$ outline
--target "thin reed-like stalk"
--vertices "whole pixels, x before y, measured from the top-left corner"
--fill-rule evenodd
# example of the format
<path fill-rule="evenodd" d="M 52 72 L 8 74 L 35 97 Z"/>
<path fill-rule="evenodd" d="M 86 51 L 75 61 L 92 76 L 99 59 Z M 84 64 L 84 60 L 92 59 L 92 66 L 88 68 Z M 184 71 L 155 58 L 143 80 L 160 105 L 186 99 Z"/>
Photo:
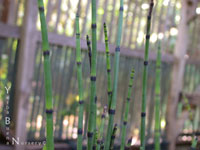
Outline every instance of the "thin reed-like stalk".
<path fill-rule="evenodd" d="M 122 33 L 123 19 L 123 0 L 120 0 L 120 10 L 118 22 L 117 38 L 116 45 L 115 54 L 114 71 L 114 78 L 112 98 L 109 110 L 109 119 L 107 133 L 106 137 L 105 150 L 109 150 L 110 143 L 111 141 L 111 137 L 113 125 L 115 112 L 116 106 L 117 93 L 118 85 L 118 79 L 119 67 L 120 51 L 120 46 Z"/>
<path fill-rule="evenodd" d="M 93 144 L 93 143 L 97 143 L 95 142 L 94 133 L 94 132 L 96 128 L 96 104 L 95 100 L 96 96 L 96 51 L 97 47 L 96 43 L 97 39 L 96 30 L 96 0 L 92 0 L 92 26 L 91 24 L 92 30 L 92 50 L 91 67 L 91 86 L 91 90 L 90 105 L 89 112 L 90 110 L 89 116 L 88 133 L 88 139 L 87 148 L 88 150 L 92 150 Z"/>
<path fill-rule="evenodd" d="M 162 86 L 160 86 L 161 78 L 161 41 L 158 41 L 157 59 L 156 62 L 156 74 L 155 79 L 156 77 L 155 86 L 155 132 L 154 130 L 155 134 L 154 134 L 155 136 L 155 150 L 160 150 L 160 89 L 161 91 L 160 87 Z"/>
<path fill-rule="evenodd" d="M 45 91 L 46 117 L 46 149 L 50 150 L 54 150 L 54 142 L 53 117 L 53 106 L 52 87 L 52 80 L 51 73 L 50 54 L 49 49 L 48 34 L 47 29 L 46 20 L 44 12 L 44 5 L 43 0 L 38 0 L 38 4 L 40 20 L 41 24 L 42 42 L 42 47 L 44 59 L 44 71 L 45 87 Z"/>
<path fill-rule="evenodd" d="M 90 43 L 91 45 L 90 40 L 88 34 L 86 37 L 88 50 L 89 64 L 91 69 L 91 59 L 92 55 L 91 51 L 91 47 Z"/>
<path fill-rule="evenodd" d="M 110 150 L 114 150 L 114 143 L 116 135 L 117 129 L 117 124 L 115 124 L 113 129 L 112 132 L 111 140 L 110 145 L 110 149 L 109 147 Z"/>
<path fill-rule="evenodd" d="M 112 96 L 112 86 L 111 75 L 111 71 L 110 56 L 109 48 L 108 39 L 107 30 L 106 23 L 104 23 L 104 29 L 105 43 L 106 53 L 106 57 L 107 73 L 107 84 L 108 100 L 108 108 L 110 109 L 111 102 Z"/>
<path fill-rule="evenodd" d="M 126 133 L 127 125 L 129 110 L 130 104 L 131 92 L 133 83 L 134 75 L 134 67 L 131 72 L 130 77 L 128 91 L 128 95 L 126 101 L 125 107 L 125 111 L 123 119 L 122 133 L 121 142 L 120 150 L 124 150 L 125 148 L 125 143 Z"/>
<path fill-rule="evenodd" d="M 151 0 L 149 11 L 147 19 L 147 28 L 145 48 L 144 63 L 143 77 L 143 81 L 142 98 L 142 106 L 141 111 L 142 109 L 141 116 L 141 122 L 140 135 L 140 139 L 141 143 L 140 146 L 140 150 L 145 150 L 145 130 L 146 114 L 146 103 L 147 87 L 147 83 L 148 67 L 149 51 L 150 34 L 151 22 L 152 13 L 154 2 L 153 4 L 153 0 Z"/>
<path fill-rule="evenodd" d="M 104 130 L 105 120 L 107 109 L 107 105 L 106 107 L 105 105 L 104 110 L 101 117 L 101 123 L 99 129 L 98 135 L 97 146 L 97 150 L 100 150 L 101 146 L 103 142 L 103 134 Z"/>
<path fill-rule="evenodd" d="M 77 146 L 77 150 L 82 150 L 82 145 L 83 137 L 82 132 L 83 134 L 83 115 L 84 109 L 83 102 L 84 104 L 83 97 L 83 88 L 82 71 L 82 61 L 81 54 L 80 39 L 79 22 L 79 16 L 77 13 L 76 18 L 76 55 L 77 71 L 78 86 L 79 98 L 79 104 L 78 121 L 78 131 Z"/>
<path fill-rule="evenodd" d="M 131 136 L 128 140 L 127 144 L 125 148 L 125 150 L 130 150 L 130 147 L 132 142 L 132 138 Z"/>

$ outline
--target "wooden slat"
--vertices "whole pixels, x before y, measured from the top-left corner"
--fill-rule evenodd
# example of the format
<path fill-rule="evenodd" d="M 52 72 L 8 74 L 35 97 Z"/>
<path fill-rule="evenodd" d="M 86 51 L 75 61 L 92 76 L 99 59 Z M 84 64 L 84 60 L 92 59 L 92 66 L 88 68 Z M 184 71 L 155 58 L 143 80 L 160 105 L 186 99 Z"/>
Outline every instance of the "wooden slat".
<path fill-rule="evenodd" d="M 49 42 L 52 44 L 54 44 L 62 46 L 66 46 L 70 47 L 75 48 L 75 37 L 68 37 L 64 35 L 60 35 L 55 33 L 49 33 Z M 20 33 L 20 27 L 15 26 L 7 25 L 3 23 L 0 23 L 0 37 L 9 38 L 15 38 L 19 39 Z M 144 52 L 142 49 L 133 49 L 122 47 L 121 50 L 121 55 L 123 55 L 127 57 L 134 57 L 143 58 Z M 172 63 L 173 63 L 174 59 L 174 57 L 170 54 L 166 52 L 163 52 L 162 58 L 163 60 L 163 62 Z M 104 52 L 105 50 L 105 44 L 102 42 L 98 42 L 97 47 L 98 51 L 100 52 Z M 200 60 L 196 58 L 189 58 L 187 61 L 187 63 L 194 64 L 200 64 Z M 87 49 L 86 40 L 82 39 L 81 40 L 81 45 L 82 49 Z M 156 54 L 154 51 L 150 51 L 150 60 L 155 60 L 156 58 Z M 114 44 L 109 44 L 111 53 L 114 53 L 115 49 L 115 48 Z M 40 41 L 41 43 L 41 37 L 40 32 L 37 31 L 37 41 Z"/>

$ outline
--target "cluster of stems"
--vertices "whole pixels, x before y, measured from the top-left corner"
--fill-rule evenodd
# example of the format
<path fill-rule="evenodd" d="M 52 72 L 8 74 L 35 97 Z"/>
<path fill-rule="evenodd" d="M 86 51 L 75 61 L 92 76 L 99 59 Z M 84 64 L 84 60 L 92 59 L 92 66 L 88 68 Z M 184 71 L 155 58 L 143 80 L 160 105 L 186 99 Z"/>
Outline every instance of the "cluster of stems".
<path fill-rule="evenodd" d="M 116 102 L 118 83 L 118 78 L 119 66 L 120 50 L 120 46 L 122 33 L 123 19 L 123 0 L 120 0 L 120 7 L 119 11 L 120 11 L 119 15 L 118 24 L 117 37 L 115 53 L 114 71 L 114 76 L 112 96 L 109 108 L 109 119 L 107 132 L 105 146 L 105 150 L 108 150 L 110 145 L 112 132 L 114 120 L 115 111 L 116 107 Z"/>
<path fill-rule="evenodd" d="M 78 133 L 77 146 L 77 150 L 82 150 L 82 145 L 83 137 L 82 132 L 83 134 L 83 115 L 84 109 L 83 102 L 84 104 L 83 97 L 83 89 L 82 72 L 82 64 L 81 53 L 80 40 L 79 23 L 79 14 L 77 14 L 76 17 L 76 55 L 77 71 L 78 86 L 79 98 L 79 104 L 78 121 Z"/>
<path fill-rule="evenodd" d="M 150 36 L 151 20 L 153 7 L 154 3 L 153 0 L 151 0 L 149 11 L 147 19 L 147 27 L 146 36 L 145 49 L 144 62 L 143 79 L 142 97 L 142 106 L 141 111 L 142 109 L 141 116 L 141 122 L 140 135 L 140 139 L 141 143 L 140 146 L 140 150 L 145 150 L 145 130 L 146 114 L 146 103 L 147 87 L 147 81 L 148 69 L 148 65 L 149 49 Z"/>
<path fill-rule="evenodd" d="M 96 43 L 97 39 L 96 30 L 96 0 L 92 0 L 92 26 L 91 24 L 92 30 L 92 48 L 91 65 L 91 70 L 90 74 L 91 84 L 91 95 L 90 99 L 89 114 L 88 134 L 88 138 L 87 147 L 88 150 L 92 150 L 93 146 L 93 144 L 96 144 L 96 138 L 94 138 L 94 131 L 96 132 L 96 98 L 96 51 L 97 47 Z"/>
<path fill-rule="evenodd" d="M 156 74 L 155 79 L 156 77 L 155 86 L 155 130 L 154 128 L 155 136 L 155 150 L 160 150 L 160 95 L 161 97 L 160 93 L 161 89 L 160 90 L 161 74 L 161 41 L 158 41 L 158 47 L 156 63 Z"/>
<path fill-rule="evenodd" d="M 44 10 L 44 5 L 43 0 L 38 0 L 38 5 L 40 20 L 41 24 L 42 42 L 42 47 L 44 59 L 44 70 L 45 88 L 45 95 L 46 113 L 46 149 L 49 150 L 54 150 L 54 144 L 53 125 L 53 107 L 52 88 L 52 81 L 51 72 L 50 55 L 49 48 L 48 35 L 46 21 Z"/>
<path fill-rule="evenodd" d="M 125 111 L 123 119 L 122 133 L 121 142 L 120 150 L 124 150 L 125 148 L 125 141 L 126 133 L 128 118 L 130 104 L 131 92 L 133 84 L 134 74 L 134 68 L 133 68 L 130 75 L 129 85 L 128 90 L 128 94 L 125 105 Z"/>

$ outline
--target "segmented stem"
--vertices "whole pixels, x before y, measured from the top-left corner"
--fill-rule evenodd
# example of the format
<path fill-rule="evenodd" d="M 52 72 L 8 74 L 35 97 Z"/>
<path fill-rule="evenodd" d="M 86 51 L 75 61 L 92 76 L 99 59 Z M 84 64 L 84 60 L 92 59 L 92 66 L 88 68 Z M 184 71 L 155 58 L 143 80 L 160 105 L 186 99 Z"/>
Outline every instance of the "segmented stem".
<path fill-rule="evenodd" d="M 161 41 L 158 41 L 158 49 L 157 53 L 156 68 L 156 74 L 155 79 L 156 77 L 155 86 L 155 132 L 154 130 L 155 134 L 155 150 L 160 150 L 160 89 L 161 85 L 160 87 L 161 77 Z"/>
<path fill-rule="evenodd" d="M 141 126 L 140 139 L 141 141 L 140 150 L 145 150 L 145 130 L 146 114 L 146 103 L 147 83 L 148 67 L 149 48 L 150 35 L 151 21 L 153 6 L 154 5 L 153 0 L 151 0 L 150 7 L 147 19 L 147 28 L 145 48 L 144 64 L 143 77 L 143 81 L 142 98 L 142 106 L 141 110 L 142 108 L 141 117 Z"/>
<path fill-rule="evenodd" d="M 120 52 L 120 46 L 122 33 L 123 19 L 123 0 L 120 0 L 120 10 L 118 22 L 117 38 L 116 45 L 115 54 L 114 71 L 114 75 L 113 92 L 110 106 L 109 111 L 109 119 L 107 133 L 105 146 L 105 150 L 109 150 L 110 143 L 111 139 L 112 130 L 113 126 L 115 112 L 116 106 L 116 99 L 117 95 L 118 81 L 119 64 Z"/>
<path fill-rule="evenodd" d="M 108 41 L 107 30 L 106 23 L 104 23 L 104 29 L 105 43 L 106 53 L 106 57 L 107 73 L 107 84 L 108 100 L 108 105 L 109 103 L 108 108 L 110 109 L 111 102 L 112 96 L 112 87 L 111 74 L 111 70 L 110 57 L 109 46 Z"/>
<path fill-rule="evenodd" d="M 82 132 L 83 134 L 83 114 L 84 110 L 83 103 L 84 105 L 83 96 L 83 88 L 82 71 L 82 62 L 81 53 L 80 40 L 79 23 L 79 16 L 77 13 L 76 18 L 76 55 L 77 71 L 78 86 L 79 98 L 79 104 L 78 121 L 78 133 L 77 146 L 77 150 L 82 150 L 82 145 L 83 137 Z"/>
<path fill-rule="evenodd" d="M 126 101 L 125 107 L 125 111 L 123 119 L 122 133 L 121 142 L 120 150 L 124 150 L 125 146 L 125 140 L 126 134 L 127 124 L 129 111 L 130 103 L 131 92 L 133 83 L 134 75 L 134 67 L 131 72 L 130 77 L 128 91 L 128 95 Z"/>
<path fill-rule="evenodd" d="M 96 93 L 96 48 L 97 50 L 96 42 L 97 38 L 96 31 L 96 0 L 92 0 L 92 26 L 91 24 L 92 30 L 92 49 L 91 66 L 91 94 L 90 103 L 90 107 L 89 112 L 90 110 L 89 116 L 88 133 L 88 139 L 87 148 L 88 150 L 92 150 L 93 145 L 93 141 L 95 143 L 94 132 L 96 128 L 96 105 L 95 101 Z"/>
<path fill-rule="evenodd" d="M 103 134 L 105 122 L 105 119 L 107 111 L 107 105 L 106 107 L 105 105 L 104 110 L 101 117 L 101 122 L 98 134 L 97 146 L 97 150 L 100 150 L 101 146 L 103 143 Z"/>
<path fill-rule="evenodd" d="M 91 50 L 91 45 L 89 44 L 91 44 L 88 34 L 86 37 L 88 50 L 89 64 L 91 69 L 91 59 L 92 55 Z"/>
<path fill-rule="evenodd" d="M 115 124 L 113 129 L 111 139 L 110 146 L 110 150 L 114 150 L 114 141 L 116 136 L 117 128 L 117 124 Z"/>
<path fill-rule="evenodd" d="M 40 20 L 41 24 L 42 40 L 42 47 L 44 59 L 44 70 L 45 88 L 45 95 L 46 113 L 46 149 L 50 150 L 54 150 L 54 143 L 53 126 L 53 107 L 52 88 L 52 80 L 51 73 L 50 54 L 49 49 L 48 34 L 47 29 L 46 20 L 44 12 L 44 5 L 43 0 L 38 0 L 38 4 Z"/>

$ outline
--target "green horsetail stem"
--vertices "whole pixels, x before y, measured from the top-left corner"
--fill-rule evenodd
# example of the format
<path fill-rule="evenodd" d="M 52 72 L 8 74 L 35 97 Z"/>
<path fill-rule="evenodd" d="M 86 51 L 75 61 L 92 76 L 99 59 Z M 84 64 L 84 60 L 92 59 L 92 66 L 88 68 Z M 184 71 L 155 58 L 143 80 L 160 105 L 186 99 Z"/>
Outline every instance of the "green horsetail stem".
<path fill-rule="evenodd" d="M 192 141 L 191 150 L 197 150 L 198 138 L 194 136 L 193 135 Z"/>
<path fill-rule="evenodd" d="M 121 142 L 120 150 L 124 150 L 125 148 L 125 142 L 126 134 L 127 124 L 129 111 L 130 103 L 131 92 L 133 84 L 134 74 L 134 67 L 131 72 L 130 77 L 128 91 L 128 95 L 126 101 L 125 107 L 125 111 L 123 119 L 122 133 Z"/>
<path fill-rule="evenodd" d="M 91 55 L 92 57 L 91 49 L 90 40 L 88 35 L 87 34 L 86 38 L 88 50 L 89 64 L 91 69 Z"/>
<path fill-rule="evenodd" d="M 80 39 L 79 22 L 79 16 L 77 13 L 76 18 L 76 55 L 77 71 L 78 86 L 79 98 L 79 104 L 78 121 L 78 133 L 77 146 L 77 150 L 82 150 L 82 145 L 83 137 L 82 132 L 83 134 L 83 114 L 84 110 L 83 103 L 84 103 L 83 98 L 83 88 L 82 71 L 82 61 L 81 54 Z"/>
<path fill-rule="evenodd" d="M 44 5 L 43 0 L 38 0 L 38 4 L 40 20 L 41 24 L 42 40 L 42 45 L 44 60 L 44 70 L 45 88 L 45 95 L 46 113 L 46 149 L 50 150 L 54 150 L 54 142 L 53 125 L 53 106 L 52 87 L 52 80 L 51 73 L 50 54 L 49 49 L 48 34 L 47 29 L 46 20 L 44 12 Z"/>
<path fill-rule="evenodd" d="M 145 130 L 146 114 L 146 103 L 147 87 L 147 81 L 148 69 L 148 65 L 149 49 L 150 33 L 151 24 L 151 20 L 153 7 L 154 5 L 153 0 L 151 0 L 149 11 L 147 19 L 147 28 L 145 48 L 144 64 L 143 77 L 143 81 L 142 98 L 142 107 L 141 118 L 140 139 L 141 141 L 140 150 L 145 150 Z"/>
<path fill-rule="evenodd" d="M 106 53 L 106 57 L 107 73 L 107 83 L 108 99 L 108 105 L 109 103 L 108 108 L 110 109 L 111 102 L 112 96 L 112 88 L 111 75 L 111 71 L 110 56 L 109 48 L 108 39 L 107 30 L 106 23 L 104 23 L 104 29 L 105 43 Z"/>
<path fill-rule="evenodd" d="M 118 85 L 118 79 L 119 67 L 120 51 L 120 46 L 122 33 L 123 19 L 123 0 L 120 0 L 120 7 L 119 12 L 120 10 L 118 22 L 117 37 L 115 53 L 114 71 L 114 77 L 113 90 L 111 102 L 109 110 L 109 119 L 107 133 L 106 137 L 105 150 L 109 150 L 110 143 L 111 139 L 112 130 L 113 126 L 115 112 L 116 106 L 117 89 Z"/>
<path fill-rule="evenodd" d="M 103 136 L 105 121 L 105 119 L 107 111 L 107 105 L 106 107 L 105 105 L 104 110 L 101 116 L 101 123 L 99 129 L 98 135 L 97 146 L 97 150 L 100 150 L 101 146 L 103 143 Z"/>
<path fill-rule="evenodd" d="M 154 130 L 155 134 L 154 134 L 155 136 L 155 150 L 160 150 L 160 95 L 161 91 L 160 86 L 161 88 L 160 84 L 161 80 L 161 41 L 158 41 L 158 47 L 156 63 L 156 74 L 155 79 L 156 77 L 155 86 L 155 132 Z"/>
<path fill-rule="evenodd" d="M 95 144 L 94 132 L 96 128 L 96 94 L 96 55 L 97 43 L 96 26 L 96 0 L 92 0 L 92 7 L 91 5 L 92 11 L 92 26 L 91 24 L 92 32 L 92 49 L 91 66 L 91 85 L 91 92 L 89 113 L 90 111 L 89 116 L 88 133 L 88 137 L 87 148 L 88 150 L 92 150 L 93 145 L 93 141 Z"/>
<path fill-rule="evenodd" d="M 113 129 L 111 139 L 110 146 L 110 150 L 114 150 L 114 141 L 116 136 L 117 128 L 117 124 L 115 124 Z"/>

